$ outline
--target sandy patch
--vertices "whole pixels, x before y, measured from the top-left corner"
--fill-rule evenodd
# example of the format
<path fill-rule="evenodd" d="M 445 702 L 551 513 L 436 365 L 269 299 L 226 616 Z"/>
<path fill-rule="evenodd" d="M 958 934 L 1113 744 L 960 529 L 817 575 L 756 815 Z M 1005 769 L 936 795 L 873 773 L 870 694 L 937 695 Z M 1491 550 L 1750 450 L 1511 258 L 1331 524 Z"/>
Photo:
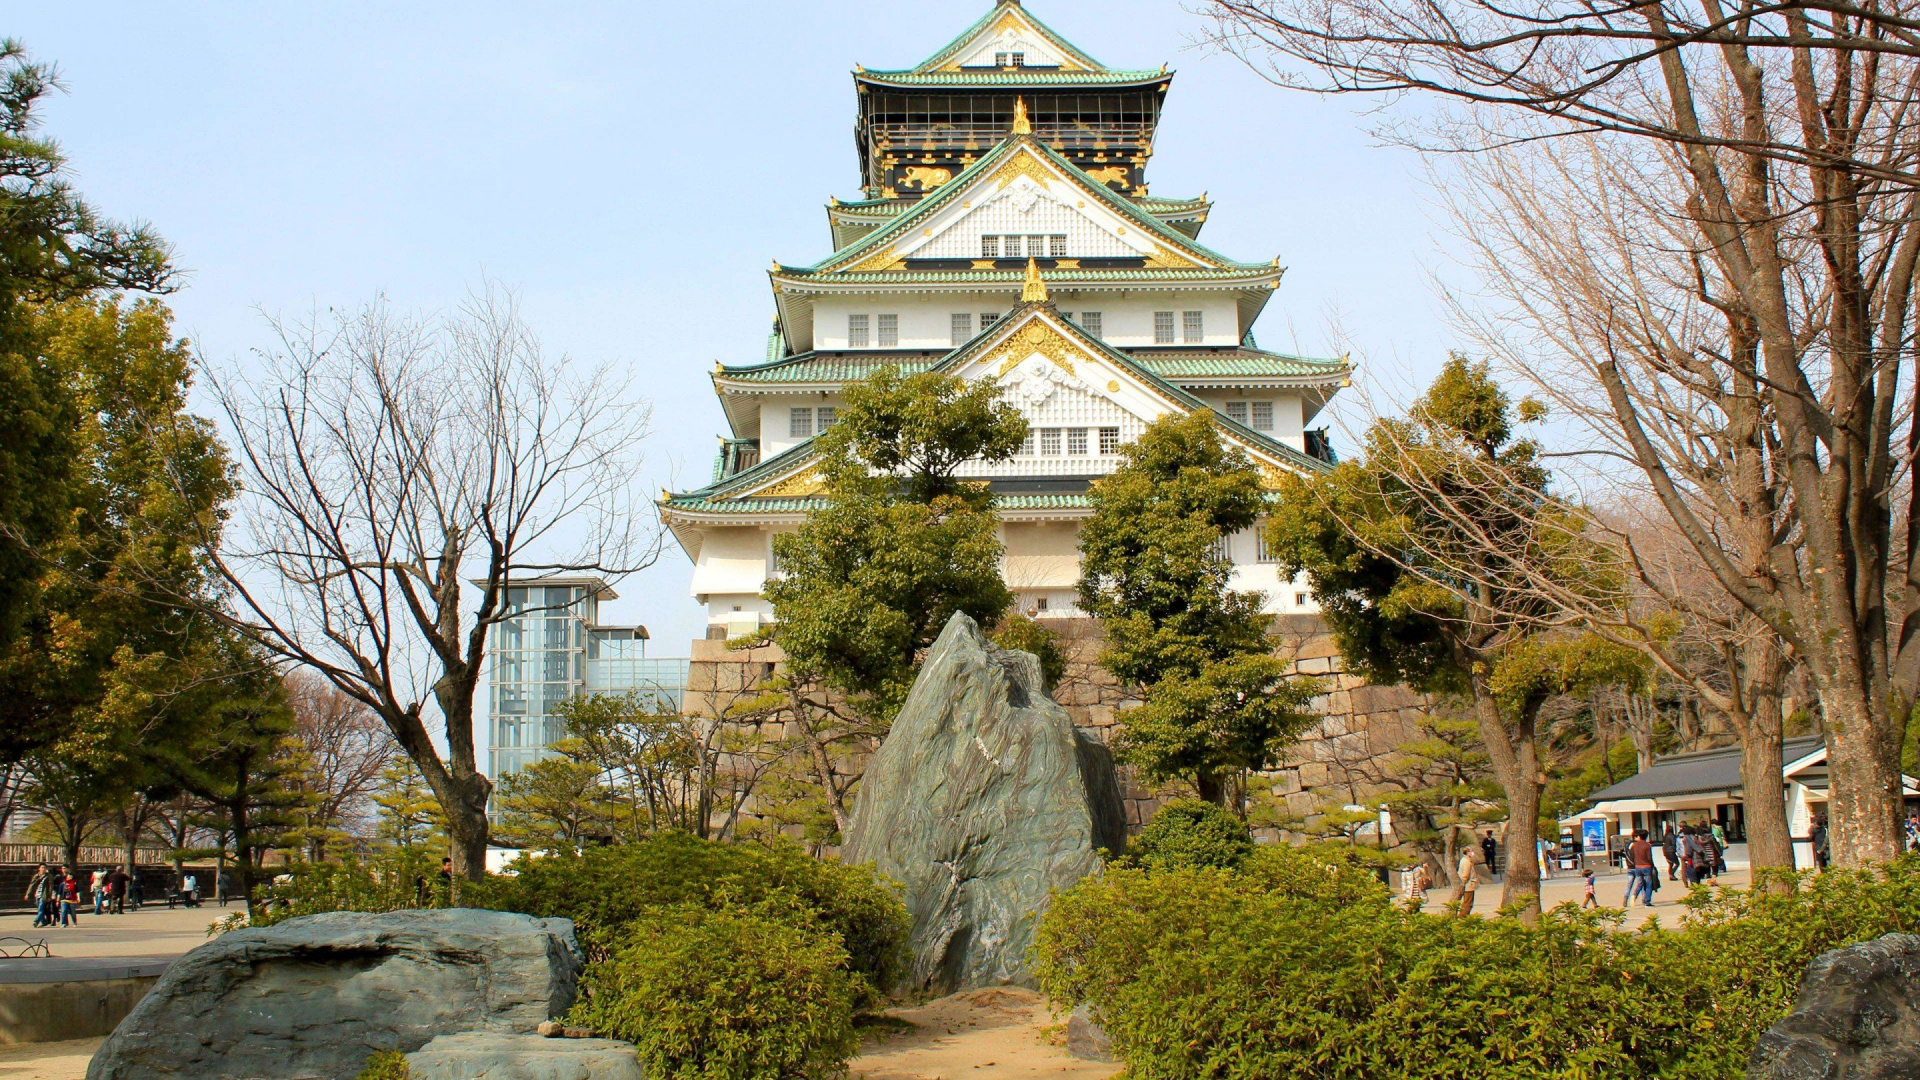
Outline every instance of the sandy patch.
<path fill-rule="evenodd" d="M 0 1080 L 83 1080 L 91 1056 L 104 1039 L 87 1039 L 0 1047 Z"/>
<path fill-rule="evenodd" d="M 917 1006 L 888 1010 L 888 1015 L 914 1025 L 909 1029 L 874 1037 L 850 1065 L 850 1076 L 874 1080 L 1109 1080 L 1123 1070 L 1120 1064 L 1083 1061 L 1070 1057 L 1065 1050 L 1064 1027 L 1049 1012 L 1041 995 L 1031 990 L 1008 987 L 963 992 Z"/>

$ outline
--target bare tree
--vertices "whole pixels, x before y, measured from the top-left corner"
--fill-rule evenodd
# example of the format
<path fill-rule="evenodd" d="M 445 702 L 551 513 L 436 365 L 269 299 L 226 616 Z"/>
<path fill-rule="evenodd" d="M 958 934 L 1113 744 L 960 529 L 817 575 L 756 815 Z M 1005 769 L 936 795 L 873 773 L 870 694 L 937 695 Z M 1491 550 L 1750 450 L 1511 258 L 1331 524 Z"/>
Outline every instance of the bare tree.
<path fill-rule="evenodd" d="M 1832 767 L 1833 853 L 1842 864 L 1889 860 L 1901 850 L 1899 749 L 1920 682 L 1920 509 L 1905 497 L 1915 446 L 1912 305 L 1920 239 L 1914 183 L 1920 66 L 1908 41 L 1910 9 L 1672 1 L 1611 9 L 1569 4 L 1514 11 L 1475 0 L 1271 0 L 1215 3 L 1217 39 L 1283 81 L 1345 91 L 1425 91 L 1481 107 L 1408 135 L 1421 146 L 1489 151 L 1461 158 L 1452 193 L 1487 289 L 1504 307 L 1484 315 L 1485 344 L 1534 381 L 1592 436 L 1593 450 L 1631 465 L 1714 580 L 1804 665 L 1819 698 Z"/>
<path fill-rule="evenodd" d="M 474 699 L 491 626 L 502 619 L 508 578 L 570 572 L 620 576 L 650 564 L 659 552 L 659 530 L 632 488 L 649 414 L 605 368 L 581 375 L 566 360 L 547 357 L 508 295 L 490 287 L 447 317 L 428 320 L 396 317 L 383 302 L 302 324 L 272 321 L 277 344 L 246 371 L 205 367 L 234 443 L 243 481 L 238 513 L 243 539 L 207 545 L 210 560 L 228 587 L 231 624 L 271 652 L 305 666 L 375 713 L 423 775 L 446 814 L 455 872 L 475 879 L 483 874 L 491 783 L 476 765 Z"/>
<path fill-rule="evenodd" d="M 307 820 L 302 830 L 309 860 L 325 859 L 329 843 L 348 836 L 369 836 L 372 812 L 371 794 L 381 773 L 398 749 L 374 711 L 317 675 L 295 671 L 285 679 L 289 705 L 294 715 L 294 732 L 308 759 L 296 782 L 313 786 L 303 812 Z"/>

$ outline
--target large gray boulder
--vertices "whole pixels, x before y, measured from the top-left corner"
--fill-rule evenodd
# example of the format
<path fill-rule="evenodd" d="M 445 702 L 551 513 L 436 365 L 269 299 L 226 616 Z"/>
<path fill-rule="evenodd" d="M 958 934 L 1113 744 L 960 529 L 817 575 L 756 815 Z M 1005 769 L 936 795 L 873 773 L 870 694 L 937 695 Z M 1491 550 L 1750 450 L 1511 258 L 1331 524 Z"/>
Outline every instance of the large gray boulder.
<path fill-rule="evenodd" d="M 1793 1010 L 1759 1039 L 1749 1060 L 1748 1080 L 1909 1080 L 1920 1075 L 1920 936 L 1889 934 L 1878 939 L 1823 954 L 1810 964 Z"/>
<path fill-rule="evenodd" d="M 525 1034 L 572 1006 L 583 961 L 570 921 L 471 909 L 370 913 L 341 912 L 295 918 L 271 927 L 231 931 L 178 959 L 93 1056 L 87 1080 L 255 1080 L 353 1080 L 376 1050 L 415 1051 L 438 1035 L 474 1030 Z"/>
<path fill-rule="evenodd" d="M 470 1032 L 436 1037 L 419 1050 L 406 1055 L 410 1080 L 646 1080 L 634 1044 L 609 1039 L 591 1038 L 548 1038 L 537 1035 Z"/>
<path fill-rule="evenodd" d="M 842 856 L 848 862 L 868 862 L 906 886 L 906 904 L 912 916 L 913 980 L 921 987 L 941 994 L 999 984 L 1031 984 L 1026 955 L 1051 890 L 1065 888 L 1101 867 L 1101 848 L 1118 851 L 1125 845 L 1124 812 L 1111 755 L 1101 743 L 1075 728 L 1064 709 L 1045 695 L 1038 661 L 1030 654 L 1001 649 L 988 642 L 972 619 L 956 613 L 935 642 L 899 715 L 866 771 Z"/>

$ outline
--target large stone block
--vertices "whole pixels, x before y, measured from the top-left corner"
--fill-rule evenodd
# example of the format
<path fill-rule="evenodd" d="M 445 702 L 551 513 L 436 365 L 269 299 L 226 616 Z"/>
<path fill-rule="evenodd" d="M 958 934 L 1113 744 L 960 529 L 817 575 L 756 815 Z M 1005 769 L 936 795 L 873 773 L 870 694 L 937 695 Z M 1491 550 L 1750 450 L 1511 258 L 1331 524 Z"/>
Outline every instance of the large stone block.
<path fill-rule="evenodd" d="M 1030 654 L 997 648 L 965 614 L 955 614 L 931 649 L 912 690 L 865 775 L 842 857 L 849 862 L 869 862 L 904 886 L 913 920 L 914 982 L 942 994 L 996 984 L 1029 984 L 1026 954 L 1052 889 L 1065 888 L 1101 866 L 1100 848 L 1119 850 L 1124 844 L 1126 818 L 1111 755 L 1097 740 L 1075 729 L 1064 709 L 1044 695 L 1038 663 Z"/>
<path fill-rule="evenodd" d="M 92 1058 L 87 1080 L 255 1080 L 352 1080 L 376 1050 L 415 1051 L 438 1035 L 474 1030 L 507 1033 L 527 1032 L 572 1006 L 583 961 L 570 921 L 471 909 L 329 914 L 295 918 L 271 927 L 228 932 L 174 962 L 148 996 L 120 1024 Z"/>
<path fill-rule="evenodd" d="M 1809 965 L 1793 1010 L 1758 1039 L 1749 1061 L 1747 1080 L 1909 1080 L 1920 1075 L 1920 936 L 1889 934 L 1878 939 L 1823 954 Z"/>
<path fill-rule="evenodd" d="M 609 1039 L 546 1038 L 538 1035 L 467 1032 L 436 1037 L 419 1050 L 406 1055 L 410 1080 L 646 1080 L 633 1044 Z"/>

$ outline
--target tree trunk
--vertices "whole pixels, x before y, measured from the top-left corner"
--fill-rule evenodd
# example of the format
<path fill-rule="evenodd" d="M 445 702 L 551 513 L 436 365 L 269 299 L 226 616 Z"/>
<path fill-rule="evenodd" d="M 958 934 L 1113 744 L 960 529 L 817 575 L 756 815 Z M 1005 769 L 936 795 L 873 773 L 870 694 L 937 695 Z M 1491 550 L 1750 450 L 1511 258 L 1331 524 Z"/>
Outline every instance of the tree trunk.
<path fill-rule="evenodd" d="M 1832 860 L 1836 865 L 1860 867 L 1891 861 L 1904 850 L 1903 803 L 1898 737 L 1887 738 L 1885 717 L 1876 717 L 1871 704 L 1858 694 L 1837 702 L 1822 694 L 1831 785 L 1828 824 Z"/>
<path fill-rule="evenodd" d="M 1227 802 L 1227 787 L 1216 774 L 1202 770 L 1195 775 L 1195 783 L 1199 798 L 1204 801 L 1221 807 L 1230 809 Z"/>
<path fill-rule="evenodd" d="M 1775 704 L 1771 728 L 1762 720 L 1740 725 L 1743 790 L 1745 794 L 1743 809 L 1751 867 L 1757 870 L 1768 868 L 1792 869 L 1793 857 L 1782 780 L 1782 749 L 1778 712 Z"/>
<path fill-rule="evenodd" d="M 1521 920 L 1527 922 L 1537 921 L 1540 911 L 1538 867 L 1533 853 L 1542 788 L 1536 748 L 1533 744 L 1530 719 L 1510 730 L 1497 701 L 1484 684 L 1483 677 L 1477 670 L 1473 676 L 1474 707 L 1488 759 L 1507 799 L 1509 811 L 1507 834 L 1508 862 L 1501 907 L 1522 903 Z M 1524 846 L 1523 858 L 1515 858 L 1513 854 Z"/>

